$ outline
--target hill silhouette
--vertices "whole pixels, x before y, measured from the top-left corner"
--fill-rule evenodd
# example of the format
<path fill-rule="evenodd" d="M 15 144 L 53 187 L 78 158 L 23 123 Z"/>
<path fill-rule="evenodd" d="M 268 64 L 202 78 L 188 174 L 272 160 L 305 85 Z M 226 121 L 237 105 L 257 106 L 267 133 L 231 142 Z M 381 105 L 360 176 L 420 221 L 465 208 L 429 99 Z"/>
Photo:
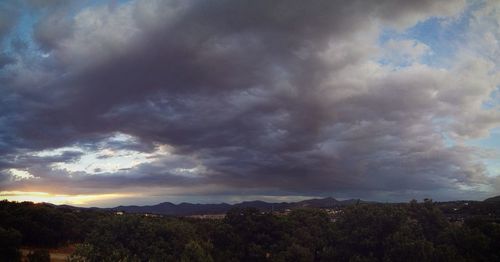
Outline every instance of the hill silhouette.
<path fill-rule="evenodd" d="M 240 203 L 232 204 L 223 203 L 217 204 L 198 204 L 186 203 L 174 204 L 170 202 L 165 202 L 154 205 L 138 206 L 134 205 L 128 206 L 118 206 L 110 209 L 114 211 L 120 211 L 128 213 L 144 213 L 180 216 L 192 215 L 211 214 L 224 213 L 233 208 L 256 208 L 262 211 L 283 211 L 287 209 L 306 208 L 332 208 L 342 206 L 351 205 L 362 202 L 367 203 L 359 199 L 337 200 L 331 197 L 325 198 L 311 199 L 295 202 L 288 202 L 272 203 L 258 200 L 252 201 L 245 201 Z"/>

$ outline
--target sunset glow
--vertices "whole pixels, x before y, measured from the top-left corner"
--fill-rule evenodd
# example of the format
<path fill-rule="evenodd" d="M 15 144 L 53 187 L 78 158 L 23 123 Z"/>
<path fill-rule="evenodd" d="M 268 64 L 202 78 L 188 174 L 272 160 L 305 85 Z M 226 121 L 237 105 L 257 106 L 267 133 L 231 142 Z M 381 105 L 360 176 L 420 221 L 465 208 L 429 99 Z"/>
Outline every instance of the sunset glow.
<path fill-rule="evenodd" d="M 104 194 L 82 195 L 55 194 L 44 192 L 34 192 L 12 191 L 0 191 L 0 199 L 6 199 L 10 201 L 16 201 L 20 202 L 27 201 L 38 203 L 44 202 L 49 203 L 60 205 L 62 204 L 73 205 L 87 206 L 100 201 L 116 199 L 124 198 L 134 196 L 133 194 L 123 194 L 119 193 L 113 194 Z"/>

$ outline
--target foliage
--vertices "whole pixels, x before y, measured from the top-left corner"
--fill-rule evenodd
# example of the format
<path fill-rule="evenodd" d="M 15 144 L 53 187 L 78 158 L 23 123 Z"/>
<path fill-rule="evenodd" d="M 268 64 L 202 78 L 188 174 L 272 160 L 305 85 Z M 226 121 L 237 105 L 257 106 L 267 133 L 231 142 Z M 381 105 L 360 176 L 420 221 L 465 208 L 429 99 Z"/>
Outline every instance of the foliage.
<path fill-rule="evenodd" d="M 102 212 L 95 212 L 91 211 L 81 212 L 80 210 L 65 208 L 56 208 L 48 204 L 36 204 L 29 202 L 16 203 L 5 201 L 0 201 L 0 226 L 6 228 L 11 228 L 20 232 L 22 236 L 22 244 L 30 246 L 51 247 L 61 245 L 67 242 L 74 242 L 83 241 L 86 232 L 89 232 L 95 223 L 103 216 Z"/>
<path fill-rule="evenodd" d="M 47 249 L 38 249 L 37 250 L 30 252 L 27 256 L 28 261 L 31 262 L 50 262 L 50 255 Z"/>
<path fill-rule="evenodd" d="M 190 261 L 210 261 L 210 255 L 206 249 L 208 245 L 196 235 L 193 226 L 189 223 L 176 219 L 155 219 L 145 218 L 138 216 L 112 216 L 102 220 L 87 237 L 85 243 L 79 247 L 73 256 L 73 260 L 78 261 L 79 258 L 85 258 L 90 261 L 117 261 L 121 260 L 132 261 L 179 261 L 188 259 Z"/>
<path fill-rule="evenodd" d="M 11 228 L 5 229 L 0 226 L 0 259 L 3 261 L 16 261 L 20 259 L 20 253 L 18 249 L 21 243 L 22 235 L 16 230 Z"/>
<path fill-rule="evenodd" d="M 411 202 L 407 204 L 359 204 L 343 208 L 335 212 L 319 209 L 298 209 L 285 214 L 274 214 L 251 208 L 229 210 L 224 220 L 208 220 L 176 217 L 147 217 L 133 214 L 117 215 L 110 212 L 62 208 L 30 203 L 0 202 L 0 261 L 16 261 L 20 260 L 19 245 L 49 246 L 53 247 L 70 243 L 80 243 L 69 260 L 74 261 L 392 261 L 500 261 L 500 224 L 493 214 L 491 203 L 478 207 L 456 203 L 466 211 L 467 216 L 460 217 L 455 211 L 459 208 L 451 204 L 435 203 L 429 200 L 423 203 Z M 48 254 L 38 252 L 29 256 L 30 261 L 44 261 Z M 488 212 L 484 215 L 481 210 Z"/>

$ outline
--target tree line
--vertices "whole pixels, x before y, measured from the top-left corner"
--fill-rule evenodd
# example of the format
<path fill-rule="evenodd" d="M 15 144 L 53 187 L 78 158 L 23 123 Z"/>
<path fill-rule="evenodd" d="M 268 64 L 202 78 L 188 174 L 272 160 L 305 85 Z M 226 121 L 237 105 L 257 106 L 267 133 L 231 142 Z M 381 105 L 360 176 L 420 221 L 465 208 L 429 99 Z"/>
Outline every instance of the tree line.
<path fill-rule="evenodd" d="M 76 251 L 70 257 L 70 261 L 500 261 L 500 224 L 496 221 L 480 216 L 471 217 L 460 223 L 450 222 L 436 204 L 430 201 L 419 203 L 415 201 L 405 204 L 360 204 L 347 207 L 334 216 L 321 209 L 296 209 L 285 215 L 278 215 L 251 208 L 230 210 L 222 220 L 205 220 L 175 217 L 147 217 L 133 214 L 119 215 L 110 212 L 53 207 L 45 204 L 21 203 L 2 201 L 0 205 L 0 256 L 3 261 L 19 261 L 19 246 L 53 247 L 78 242 Z"/>

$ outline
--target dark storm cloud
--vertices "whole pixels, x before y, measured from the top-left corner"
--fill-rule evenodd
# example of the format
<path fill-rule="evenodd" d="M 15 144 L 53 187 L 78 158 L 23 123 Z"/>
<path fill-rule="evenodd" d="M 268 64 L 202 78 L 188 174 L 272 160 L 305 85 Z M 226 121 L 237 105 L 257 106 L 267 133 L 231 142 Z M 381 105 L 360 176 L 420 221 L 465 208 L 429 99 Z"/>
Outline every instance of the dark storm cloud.
<path fill-rule="evenodd" d="M 0 169 L 14 168 L 19 169 L 24 169 L 35 166 L 48 166 L 55 163 L 67 163 L 72 162 L 77 160 L 81 157 L 83 153 L 79 151 L 64 151 L 59 154 L 46 156 L 34 155 L 27 155 L 29 154 L 21 155 L 3 155 L 3 158 L 0 162 Z"/>
<path fill-rule="evenodd" d="M 63 9 L 49 13 L 35 24 L 34 39 L 51 56 L 36 62 L 41 66 L 4 77 L 8 86 L 1 88 L 0 152 L 15 155 L 22 151 L 34 151 L 74 145 L 89 149 L 108 148 L 153 152 L 157 144 L 169 144 L 176 155 L 193 157 L 205 170 L 190 178 L 166 171 L 168 159 L 159 159 L 116 174 L 88 176 L 84 174 L 54 175 L 55 171 L 37 164 L 44 162 L 73 161 L 79 154 L 62 156 L 57 159 L 33 159 L 32 173 L 40 177 L 37 181 L 21 181 L 24 186 L 36 185 L 40 187 L 62 184 L 68 187 L 93 189 L 149 186 L 194 187 L 211 184 L 223 193 L 240 187 L 302 194 L 326 194 L 338 192 L 377 192 L 405 190 L 439 190 L 485 182 L 485 170 L 474 158 L 474 149 L 446 145 L 439 128 L 458 133 L 452 127 L 435 125 L 437 119 L 462 117 L 455 107 L 471 108 L 466 90 L 460 91 L 452 75 L 460 72 L 440 72 L 425 68 L 412 68 L 381 77 L 370 77 L 366 68 L 375 51 L 371 45 L 381 25 L 401 29 L 432 16 L 454 15 L 464 7 L 462 1 L 338 1 L 139 1 L 117 7 L 109 6 L 93 7 L 70 19 Z M 116 132 L 133 135 L 138 141 L 100 143 Z M 445 99 L 452 93 L 465 98 L 459 106 Z M 36 73 L 32 80 L 19 80 L 31 70 Z M 490 122 L 498 121 L 498 116 L 491 116 Z"/>
<path fill-rule="evenodd" d="M 0 53 L 0 70 L 5 66 L 15 62 L 15 59 L 8 55 L 3 53 Z"/>

